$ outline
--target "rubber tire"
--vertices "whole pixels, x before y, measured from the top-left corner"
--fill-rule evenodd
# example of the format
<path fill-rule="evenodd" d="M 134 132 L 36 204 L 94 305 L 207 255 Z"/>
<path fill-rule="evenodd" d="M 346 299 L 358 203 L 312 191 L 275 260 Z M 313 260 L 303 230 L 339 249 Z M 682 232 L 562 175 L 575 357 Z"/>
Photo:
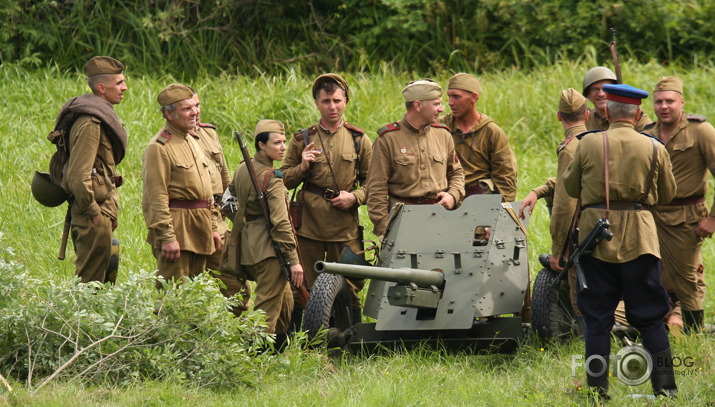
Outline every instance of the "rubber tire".
<path fill-rule="evenodd" d="M 532 315 L 531 328 L 543 339 L 551 339 L 559 341 L 570 338 L 576 333 L 575 328 L 577 324 L 570 300 L 568 283 L 567 279 L 563 279 L 556 285 L 551 284 L 558 273 L 548 268 L 543 268 L 538 274 L 533 284 Z"/>
<path fill-rule="evenodd" d="M 343 332 L 353 326 L 352 315 L 352 300 L 350 288 L 343 276 L 335 275 L 327 273 L 321 273 L 315 281 L 311 289 L 307 304 L 304 311 L 302 328 L 309 333 L 311 337 L 315 336 L 322 328 L 336 328 L 339 332 Z"/>

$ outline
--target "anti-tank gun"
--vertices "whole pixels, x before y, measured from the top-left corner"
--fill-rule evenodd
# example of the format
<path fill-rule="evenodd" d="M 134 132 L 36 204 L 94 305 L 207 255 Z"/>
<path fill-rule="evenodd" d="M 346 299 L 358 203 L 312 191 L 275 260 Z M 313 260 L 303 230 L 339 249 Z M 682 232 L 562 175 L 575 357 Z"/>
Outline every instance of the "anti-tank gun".
<path fill-rule="evenodd" d="M 304 315 L 303 328 L 313 335 L 325 326 L 331 343 L 350 351 L 364 350 L 370 352 L 379 348 L 408 347 L 418 344 L 427 344 L 451 349 L 490 350 L 506 352 L 513 351 L 524 334 L 523 323 L 528 316 L 523 314 L 528 308 L 528 290 L 529 282 L 525 225 L 519 222 L 510 204 L 502 204 L 500 195 L 478 195 L 467 198 L 457 210 L 449 211 L 438 205 L 399 205 L 394 208 L 378 259 L 378 266 L 373 266 L 348 251 L 344 251 L 341 263 L 317 262 L 315 268 L 320 274 L 312 289 Z M 352 309 L 351 294 L 344 277 L 371 279 L 363 310 L 359 314 Z M 376 321 L 362 323 L 361 314 Z"/>

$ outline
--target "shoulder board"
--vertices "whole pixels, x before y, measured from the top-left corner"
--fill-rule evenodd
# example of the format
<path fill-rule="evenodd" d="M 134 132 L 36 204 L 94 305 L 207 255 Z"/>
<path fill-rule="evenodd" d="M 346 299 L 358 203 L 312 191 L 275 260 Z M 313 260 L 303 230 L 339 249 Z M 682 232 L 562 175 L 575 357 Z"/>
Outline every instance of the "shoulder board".
<path fill-rule="evenodd" d="M 654 128 L 657 124 L 656 122 L 651 122 L 643 127 L 643 130 L 649 130 Z"/>
<path fill-rule="evenodd" d="M 706 121 L 706 117 L 702 115 L 686 114 L 686 117 L 688 121 L 701 122 L 701 123 Z"/>
<path fill-rule="evenodd" d="M 562 142 L 557 149 L 557 155 L 564 149 L 568 146 L 567 145 L 576 137 L 573 135 L 572 136 Z"/>
<path fill-rule="evenodd" d="M 577 139 L 580 140 L 585 136 L 589 134 L 600 132 L 602 132 L 602 130 L 592 130 L 590 131 L 584 132 L 577 135 L 576 136 Z"/>
<path fill-rule="evenodd" d="M 386 133 L 400 129 L 400 127 L 399 123 L 395 122 L 384 126 L 377 130 L 378 136 L 381 136 Z"/>
<path fill-rule="evenodd" d="M 90 116 L 90 121 L 91 121 L 95 123 L 100 124 L 103 122 L 100 119 L 94 116 Z"/>
<path fill-rule="evenodd" d="M 661 140 L 650 134 L 645 132 L 640 132 L 639 134 L 643 135 L 652 139 L 656 141 L 661 144 L 664 144 Z"/>
<path fill-rule="evenodd" d="M 344 122 L 344 127 L 351 131 L 353 134 L 353 136 L 364 135 L 366 131 L 361 128 L 351 124 L 347 122 Z M 360 133 L 358 134 L 355 133 Z"/>
<path fill-rule="evenodd" d="M 161 134 L 157 137 L 156 142 L 163 145 L 164 145 L 171 139 L 172 135 L 168 130 L 165 130 L 161 132 Z"/>
<path fill-rule="evenodd" d="M 304 129 L 299 130 L 299 131 L 294 134 L 294 138 L 295 138 L 300 141 L 304 140 L 307 137 L 305 136 L 309 136 L 313 135 L 317 133 L 317 127 L 315 126 L 311 126 L 311 127 Z"/>
<path fill-rule="evenodd" d="M 199 123 L 199 127 L 206 128 L 216 129 L 218 128 L 214 125 L 209 123 Z"/>
<path fill-rule="evenodd" d="M 431 127 L 440 128 L 444 129 L 448 131 L 451 131 L 449 127 L 441 123 L 435 122 L 430 124 Z"/>

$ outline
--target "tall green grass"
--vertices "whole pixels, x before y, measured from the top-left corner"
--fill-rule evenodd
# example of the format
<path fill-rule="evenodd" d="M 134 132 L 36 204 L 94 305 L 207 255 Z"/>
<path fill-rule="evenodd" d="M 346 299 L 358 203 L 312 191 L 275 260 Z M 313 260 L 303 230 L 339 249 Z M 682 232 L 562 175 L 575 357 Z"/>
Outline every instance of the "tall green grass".
<path fill-rule="evenodd" d="M 390 355 L 329 360 L 319 351 L 290 351 L 279 363 L 268 366 L 255 387 L 243 386 L 223 391 L 208 391 L 170 383 L 149 383 L 130 388 L 84 388 L 76 384 L 51 385 L 32 397 L 20 388 L 10 396 L 0 388 L 0 401 L 13 405 L 156 405 L 199 404 L 229 405 L 239 401 L 247 405 L 289 404 L 382 405 L 579 405 L 587 400 L 578 389 L 584 374 L 581 370 L 574 379 L 570 374 L 571 355 L 583 353 L 582 342 L 544 348 L 531 339 L 515 355 L 471 356 L 422 351 Z M 44 208 L 32 199 L 29 186 L 33 170 L 47 168 L 53 146 L 44 138 L 53 126 L 56 112 L 69 97 L 88 91 L 84 77 L 54 66 L 30 72 L 15 65 L 0 65 L 0 91 L 5 101 L 0 107 L 0 189 L 1 193 L 0 230 L 4 236 L 3 245 L 14 247 L 15 257 L 39 279 L 71 279 L 74 273 L 71 243 L 66 261 L 56 260 L 64 214 L 63 208 Z M 583 73 L 595 63 L 590 57 L 577 62 L 559 61 L 553 65 L 529 71 L 514 69 L 480 75 L 484 90 L 477 108 L 491 117 L 504 129 L 516 154 L 519 168 L 517 197 L 522 197 L 555 173 L 555 150 L 563 134 L 555 114 L 560 91 L 570 86 L 580 90 Z M 291 133 L 313 123 L 319 118 L 310 94 L 312 78 L 289 68 L 275 74 L 202 76 L 187 83 L 199 91 L 202 101 L 202 121 L 216 123 L 230 167 L 236 169 L 241 156 L 231 134 L 235 129 L 251 135 L 256 122 L 264 118 L 280 119 Z M 120 191 L 122 207 L 117 233 L 122 249 L 119 280 L 124 282 L 130 272 L 155 269 L 155 261 L 145 240 L 146 228 L 141 211 L 141 155 L 148 141 L 163 125 L 156 101 L 157 92 L 177 78 L 169 76 L 143 76 L 127 72 L 128 93 L 116 109 L 129 132 L 129 148 L 124 162 L 118 168 L 127 181 Z M 348 120 L 366 129 L 373 139 L 378 128 L 402 117 L 405 108 L 400 91 L 407 82 L 424 75 L 399 72 L 384 63 L 371 73 L 346 73 L 352 94 L 345 113 Z M 686 111 L 711 116 L 715 113 L 715 84 L 711 81 L 715 68 L 709 64 L 690 70 L 653 64 L 623 64 L 624 82 L 651 91 L 659 76 L 677 74 L 685 81 Z M 678 379 L 681 391 L 680 405 L 702 405 L 715 399 L 714 340 L 702 336 L 673 341 L 676 354 L 696 356 L 698 372 Z M 529 225 L 529 255 L 533 277 L 538 270 L 537 255 L 549 249 L 548 213 L 539 202 Z M 643 401 L 624 398 L 630 392 L 649 393 L 649 384 L 633 389 L 612 380 L 612 395 L 627 405 L 638 405 Z M 707 281 L 711 283 L 715 245 L 708 239 L 703 247 Z M 715 321 L 715 300 L 710 295 L 706 302 L 706 319 L 709 324 Z M 711 178 L 708 202 L 712 202 L 715 184 Z M 644 110 L 653 118 L 652 104 L 645 101 Z M 445 85 L 448 73 L 433 78 Z M 364 210 L 361 219 L 370 229 Z"/>

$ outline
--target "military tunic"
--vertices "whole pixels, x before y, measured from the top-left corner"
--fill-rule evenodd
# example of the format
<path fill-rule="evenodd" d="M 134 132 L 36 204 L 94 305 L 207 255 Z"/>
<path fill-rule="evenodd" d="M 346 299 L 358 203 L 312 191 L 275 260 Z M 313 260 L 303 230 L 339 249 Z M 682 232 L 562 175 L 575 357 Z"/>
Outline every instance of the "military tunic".
<path fill-rule="evenodd" d="M 375 226 L 374 233 L 379 236 L 384 234 L 387 227 L 389 209 L 400 200 L 394 197 L 435 199 L 439 192 L 446 191 L 459 203 L 464 196 L 464 173 L 456 153 L 452 136 L 446 128 L 436 123 L 417 130 L 404 118 L 399 121 L 385 127 L 379 131 L 373 146 L 373 155 L 370 165 L 370 173 L 367 180 L 368 198 L 368 213 Z"/>
<path fill-rule="evenodd" d="M 675 293 L 684 310 L 702 310 L 705 285 L 701 266 L 702 262 L 701 249 L 703 238 L 695 235 L 695 230 L 702 219 L 708 215 L 715 216 L 715 203 L 708 212 L 707 204 L 703 201 L 698 203 L 678 204 L 671 206 L 658 206 L 654 212 L 663 259 L 663 282 L 669 292 Z M 669 153 L 677 186 L 676 200 L 702 197 L 706 194 L 708 185 L 708 172 L 715 175 L 715 129 L 701 117 L 683 115 L 682 119 L 665 144 L 666 149 Z M 661 129 L 659 123 L 647 127 L 645 131 L 660 138 Z"/>
<path fill-rule="evenodd" d="M 111 251 L 112 231 L 112 222 L 117 220 L 120 209 L 119 196 L 112 177 L 116 174 L 116 166 L 111 143 L 99 119 L 89 115 L 82 115 L 75 120 L 69 135 L 69 147 L 70 155 L 68 163 L 64 169 L 63 188 L 73 196 L 71 234 L 76 254 L 76 273 L 84 283 L 92 281 L 106 282 Z M 100 225 L 93 225 L 92 218 L 101 214 Z"/>
<path fill-rule="evenodd" d="M 192 277 L 204 271 L 206 257 L 216 252 L 212 232 L 218 232 L 216 220 L 212 214 L 213 200 L 209 170 L 211 164 L 203 152 L 193 132 L 185 133 L 168 124 L 150 140 L 142 158 L 144 185 L 142 199 L 143 212 L 149 231 L 146 240 L 152 247 L 159 264 L 159 274 L 166 278 Z M 193 253 L 199 257 L 172 263 L 161 260 L 161 245 L 177 241 L 181 249 L 181 257 L 191 257 Z M 170 201 L 207 201 L 207 207 L 188 209 L 170 207 Z"/>
<path fill-rule="evenodd" d="M 588 131 L 595 130 L 604 130 L 609 128 L 609 124 L 608 120 L 604 117 L 600 116 L 595 108 L 591 108 L 589 112 L 590 112 L 589 118 L 586 122 L 586 127 Z M 637 121 L 634 127 L 637 132 L 641 132 L 645 127 L 653 122 L 648 116 L 645 112 L 641 112 L 641 115 Z"/>
<path fill-rule="evenodd" d="M 455 148 L 464 171 L 465 187 L 474 187 L 479 186 L 479 181 L 483 179 L 491 179 L 497 192 L 503 195 L 506 202 L 511 202 L 516 199 L 517 177 L 517 169 L 516 158 L 510 147 L 508 139 L 502 129 L 487 115 L 483 114 L 469 133 L 464 134 L 457 128 L 454 115 L 450 113 L 438 118 L 438 122 L 442 123 L 449 127 L 453 136 Z"/>
<path fill-rule="evenodd" d="M 286 332 L 293 307 L 293 301 L 290 285 L 283 274 L 270 238 L 277 243 L 285 259 L 292 264 L 299 264 L 295 238 L 288 215 L 288 193 L 281 178 L 275 175 L 271 176 L 266 193 L 266 197 L 273 227 L 270 236 L 267 231 L 262 208 L 245 163 L 242 163 L 237 170 L 233 181 L 239 209 L 235 222 L 234 231 L 238 230 L 241 234 L 240 255 L 240 263 L 247 278 L 257 283 L 255 289 L 255 309 L 264 309 L 269 333 L 281 333 Z M 263 184 L 267 171 L 273 171 L 272 162 L 262 151 L 255 155 L 253 163 L 259 183 Z"/>

